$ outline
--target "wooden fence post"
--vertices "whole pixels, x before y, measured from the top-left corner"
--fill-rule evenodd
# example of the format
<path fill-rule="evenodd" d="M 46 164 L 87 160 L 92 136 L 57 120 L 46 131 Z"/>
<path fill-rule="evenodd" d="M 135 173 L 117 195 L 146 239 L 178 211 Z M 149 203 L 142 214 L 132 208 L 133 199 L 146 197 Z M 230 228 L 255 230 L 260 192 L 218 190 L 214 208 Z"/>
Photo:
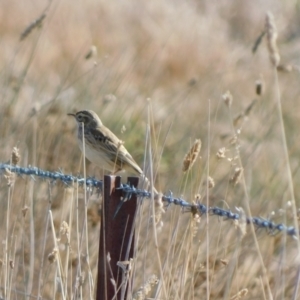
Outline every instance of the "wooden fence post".
<path fill-rule="evenodd" d="M 126 299 L 128 281 L 125 287 L 122 278 L 123 270 L 117 266 L 117 261 L 127 261 L 134 256 L 134 223 L 137 204 L 137 198 L 134 194 L 130 199 L 123 203 L 116 215 L 116 211 L 121 201 L 122 194 L 122 190 L 118 190 L 121 184 L 121 176 L 104 176 L 104 187 L 100 234 L 99 246 L 98 269 L 98 279 L 96 296 L 96 300 L 122 300 Z M 137 187 L 138 183 L 138 178 L 132 177 L 128 179 L 131 185 Z"/>

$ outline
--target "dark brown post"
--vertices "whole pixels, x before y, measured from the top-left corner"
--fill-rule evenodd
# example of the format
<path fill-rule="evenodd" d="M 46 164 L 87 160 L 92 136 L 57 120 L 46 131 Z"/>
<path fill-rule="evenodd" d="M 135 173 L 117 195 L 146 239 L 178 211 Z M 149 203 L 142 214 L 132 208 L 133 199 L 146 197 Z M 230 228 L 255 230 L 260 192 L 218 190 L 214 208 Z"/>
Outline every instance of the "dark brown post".
<path fill-rule="evenodd" d="M 123 270 L 117 266 L 117 261 L 129 261 L 130 258 L 133 258 L 134 250 L 134 222 L 137 205 L 137 198 L 135 195 L 130 199 L 123 203 L 121 207 L 115 215 L 117 209 L 121 201 L 122 191 L 117 189 L 121 183 L 121 176 L 104 176 L 104 187 L 100 235 L 99 246 L 98 269 L 98 279 L 96 300 L 121 300 L 126 299 L 126 291 L 124 294 L 124 289 L 127 290 L 126 286 L 121 286 L 122 282 L 122 274 Z M 137 187 L 138 183 L 138 178 L 128 178 L 130 184 Z M 108 252 L 110 257 L 110 262 L 108 259 Z M 115 285 L 111 282 L 115 280 Z"/>

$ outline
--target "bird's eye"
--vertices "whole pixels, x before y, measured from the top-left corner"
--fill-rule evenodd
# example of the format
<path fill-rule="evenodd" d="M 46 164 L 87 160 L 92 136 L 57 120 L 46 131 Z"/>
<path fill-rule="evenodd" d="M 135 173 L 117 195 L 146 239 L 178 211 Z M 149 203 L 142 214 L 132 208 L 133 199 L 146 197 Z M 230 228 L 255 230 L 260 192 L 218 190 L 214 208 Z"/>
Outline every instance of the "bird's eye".
<path fill-rule="evenodd" d="M 84 118 L 81 114 L 77 116 L 77 120 L 80 122 L 84 122 Z"/>

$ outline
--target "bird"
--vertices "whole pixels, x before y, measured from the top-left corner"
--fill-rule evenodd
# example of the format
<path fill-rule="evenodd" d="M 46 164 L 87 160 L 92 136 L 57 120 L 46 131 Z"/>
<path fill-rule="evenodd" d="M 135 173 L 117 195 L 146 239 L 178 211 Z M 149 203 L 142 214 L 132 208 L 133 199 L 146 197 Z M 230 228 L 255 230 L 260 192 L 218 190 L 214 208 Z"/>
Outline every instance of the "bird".
<path fill-rule="evenodd" d="M 104 126 L 98 115 L 93 110 L 82 110 L 75 113 L 68 113 L 69 116 L 73 116 L 75 118 L 77 125 L 77 139 L 79 147 L 82 152 L 90 162 L 114 174 L 115 174 L 124 170 L 142 177 L 149 186 L 150 182 L 142 170 L 124 146 L 124 142 L 119 139 L 111 130 Z M 153 187 L 153 191 L 157 194 L 157 190 Z M 85 148 L 83 145 L 83 133 L 84 135 L 84 140 Z"/>

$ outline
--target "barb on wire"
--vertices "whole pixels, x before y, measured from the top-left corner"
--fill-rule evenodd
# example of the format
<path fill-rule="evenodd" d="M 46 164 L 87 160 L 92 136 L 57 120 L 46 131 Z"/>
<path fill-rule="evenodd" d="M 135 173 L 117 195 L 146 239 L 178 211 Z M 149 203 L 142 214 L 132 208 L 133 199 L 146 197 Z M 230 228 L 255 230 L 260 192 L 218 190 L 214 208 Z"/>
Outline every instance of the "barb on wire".
<path fill-rule="evenodd" d="M 3 171 L 8 170 L 19 175 L 25 175 L 33 177 L 31 178 L 39 177 L 43 179 L 49 179 L 54 182 L 58 180 L 67 185 L 74 183 L 78 183 L 82 185 L 86 184 L 87 187 L 97 188 L 99 192 L 103 189 L 103 182 L 91 177 L 86 179 L 80 176 L 66 175 L 62 172 L 52 172 L 43 170 L 39 168 L 30 166 L 28 167 L 21 167 L 4 163 L 0 163 L 0 176 Z M 175 198 L 170 190 L 168 195 L 163 195 L 162 200 L 168 207 L 172 204 L 180 206 L 183 209 L 193 212 L 197 211 L 201 215 L 207 214 L 222 217 L 223 219 L 236 221 L 241 219 L 240 213 L 235 213 L 230 210 L 217 207 L 208 207 L 200 203 L 192 204 L 181 198 Z M 283 224 L 277 224 L 269 220 L 259 217 L 247 217 L 246 220 L 247 225 L 251 223 L 258 228 L 265 229 L 268 233 L 273 235 L 280 232 L 283 232 L 292 237 L 297 238 L 299 235 L 294 227 L 289 227 Z M 129 199 L 133 193 L 134 194 L 141 198 L 151 198 L 151 194 L 149 191 L 142 189 L 138 189 L 127 184 L 122 184 L 120 188 L 123 193 L 123 199 Z"/>

